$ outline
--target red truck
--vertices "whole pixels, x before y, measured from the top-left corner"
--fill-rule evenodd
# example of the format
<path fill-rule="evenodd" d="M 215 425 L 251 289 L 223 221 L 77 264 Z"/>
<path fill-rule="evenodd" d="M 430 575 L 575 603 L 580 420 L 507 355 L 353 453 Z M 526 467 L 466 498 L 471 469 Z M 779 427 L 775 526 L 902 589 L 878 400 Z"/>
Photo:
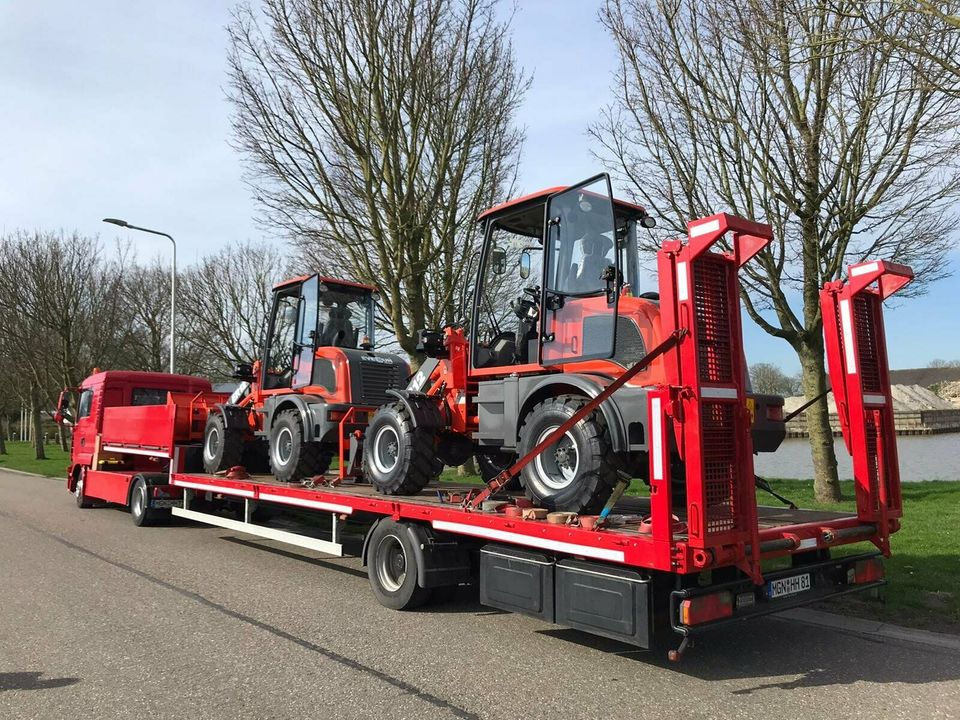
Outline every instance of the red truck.
<path fill-rule="evenodd" d="M 94 499 L 128 505 L 137 525 L 152 524 L 164 513 L 333 555 L 343 555 L 343 531 L 363 531 L 362 557 L 374 595 L 386 607 L 405 610 L 427 601 L 435 589 L 478 582 L 481 603 L 648 648 L 664 636 L 681 638 L 670 657 L 677 659 L 694 636 L 716 626 L 885 584 L 882 561 L 901 516 L 900 488 L 881 303 L 913 277 L 909 268 L 881 260 L 851 266 L 848 281 L 830 283 L 820 293 L 830 374 L 847 448 L 854 460 L 857 512 L 828 512 L 758 506 L 753 468 L 755 404 L 744 375 L 737 272 L 769 239 L 768 228 L 722 215 L 690 222 L 687 241 L 667 242 L 659 254 L 657 336 L 636 359 L 537 437 L 536 446 L 505 460 L 482 489 L 434 481 L 410 494 L 392 494 L 358 474 L 333 473 L 291 482 L 234 468 L 224 474 L 203 472 L 203 435 L 209 416 L 226 403 L 203 379 L 145 373 L 98 373 L 81 386 L 74 449 L 66 485 L 84 508 Z M 632 417 L 644 419 L 631 439 L 645 465 L 621 470 L 599 514 L 553 511 L 507 482 L 527 465 L 579 453 L 581 444 L 563 446 L 570 429 L 593 414 L 655 360 L 657 381 L 641 394 L 631 390 Z M 471 392 L 458 399 L 448 388 L 469 386 L 478 363 L 465 361 L 462 334 L 449 331 L 432 337 L 431 381 L 418 372 L 404 390 L 386 393 L 402 406 L 393 439 L 367 441 L 366 455 L 387 473 L 405 453 L 402 436 L 417 429 L 417 408 L 441 407 L 422 427 L 457 445 L 457 432 L 467 432 L 493 398 Z M 328 517 L 329 532 L 257 520 L 277 508 Z M 341 465 L 354 465 L 365 430 L 344 418 L 337 433 Z M 648 489 L 640 498 L 622 495 L 631 477 L 641 477 Z M 838 547 L 866 541 L 875 547 L 856 554 L 833 554 Z M 605 273 L 614 302 L 619 291 L 616 273 Z M 540 315 L 574 303 L 548 300 Z M 584 319 L 601 300 L 580 305 Z M 418 441 L 414 451 L 428 455 L 431 444 Z M 380 435 L 375 419 L 365 433 Z"/>

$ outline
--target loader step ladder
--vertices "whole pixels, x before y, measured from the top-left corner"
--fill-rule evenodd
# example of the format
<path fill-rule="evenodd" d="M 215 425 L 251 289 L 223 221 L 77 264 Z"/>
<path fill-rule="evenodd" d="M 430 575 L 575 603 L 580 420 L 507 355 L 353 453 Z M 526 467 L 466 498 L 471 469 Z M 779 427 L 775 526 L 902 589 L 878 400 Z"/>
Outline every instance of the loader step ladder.
<path fill-rule="evenodd" d="M 882 302 L 912 280 L 913 273 L 910 267 L 882 260 L 849 266 L 849 280 L 827 283 L 820 296 L 829 373 L 843 436 L 848 453 L 852 455 L 858 517 L 861 521 L 876 524 L 878 532 L 874 542 L 888 557 L 891 523 L 902 516 L 899 470 L 882 308 Z"/>
<path fill-rule="evenodd" d="M 687 544 L 692 550 L 695 564 L 708 565 L 718 548 L 733 549 L 739 566 L 759 584 L 761 578 L 750 415 L 746 407 L 746 371 L 742 348 L 738 270 L 772 241 L 772 227 L 725 214 L 720 214 L 689 222 L 687 243 L 676 240 L 666 242 L 658 254 L 662 332 L 685 331 L 684 338 L 665 360 L 668 385 L 649 394 L 648 407 L 651 424 L 651 492 L 662 497 L 670 494 L 670 427 L 673 431 L 677 450 L 683 463 L 686 492 Z M 655 539 L 665 549 L 671 544 L 672 501 L 655 503 L 653 522 Z"/>

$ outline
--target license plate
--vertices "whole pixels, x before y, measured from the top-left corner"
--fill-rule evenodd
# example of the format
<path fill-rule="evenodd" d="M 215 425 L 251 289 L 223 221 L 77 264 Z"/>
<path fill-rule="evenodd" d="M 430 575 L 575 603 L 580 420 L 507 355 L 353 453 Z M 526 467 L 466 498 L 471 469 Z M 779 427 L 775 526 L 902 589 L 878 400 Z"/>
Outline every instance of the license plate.
<path fill-rule="evenodd" d="M 811 575 L 807 573 L 773 580 L 767 583 L 767 595 L 769 599 L 774 599 L 782 597 L 794 595 L 803 592 L 808 591 L 812 588 Z"/>

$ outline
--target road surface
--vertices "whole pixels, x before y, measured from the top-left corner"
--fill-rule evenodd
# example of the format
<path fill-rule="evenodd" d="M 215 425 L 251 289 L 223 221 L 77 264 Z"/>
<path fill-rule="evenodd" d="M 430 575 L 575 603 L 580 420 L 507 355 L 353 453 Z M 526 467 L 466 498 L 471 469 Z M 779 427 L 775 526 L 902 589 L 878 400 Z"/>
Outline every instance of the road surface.
<path fill-rule="evenodd" d="M 221 529 L 188 524 L 137 529 L 119 508 L 78 510 L 60 481 L 0 472 L 0 718 L 381 718 L 647 718 L 960 717 L 960 656 L 948 651 L 874 641 L 770 618 L 720 631 L 700 642 L 678 667 L 662 657 L 527 618 L 480 607 L 468 591 L 449 603 L 407 613 L 391 612 L 374 602 L 360 561 L 295 551 Z"/>

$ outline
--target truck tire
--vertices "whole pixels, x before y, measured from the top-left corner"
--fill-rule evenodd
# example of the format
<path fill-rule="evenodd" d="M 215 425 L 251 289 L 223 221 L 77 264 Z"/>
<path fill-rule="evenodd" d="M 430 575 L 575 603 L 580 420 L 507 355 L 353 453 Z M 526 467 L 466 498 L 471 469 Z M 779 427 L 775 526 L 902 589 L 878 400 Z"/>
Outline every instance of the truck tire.
<path fill-rule="evenodd" d="M 88 500 L 84 492 L 85 478 L 85 474 L 83 470 L 80 470 L 77 474 L 77 478 L 74 483 L 73 493 L 78 508 L 87 509 L 94 507 L 94 503 Z"/>
<path fill-rule="evenodd" d="M 482 480 L 487 483 L 501 473 L 509 468 L 517 461 L 518 457 L 514 454 L 501 451 L 497 451 L 489 454 L 477 454 L 475 458 Z M 519 476 L 514 476 L 503 489 L 510 491 L 518 491 L 522 489 Z"/>
<path fill-rule="evenodd" d="M 325 473 L 332 462 L 332 452 L 320 443 L 304 442 L 304 433 L 299 413 L 296 409 L 287 409 L 278 414 L 270 430 L 269 451 L 269 462 L 271 471 L 275 478 L 282 482 L 293 482 Z"/>
<path fill-rule="evenodd" d="M 423 604 L 430 597 L 430 590 L 419 586 L 417 556 L 412 540 L 403 523 L 384 518 L 375 524 L 371 530 L 368 542 L 367 565 L 368 577 L 374 594 L 379 603 L 391 609 L 399 610 L 412 609 Z"/>
<path fill-rule="evenodd" d="M 134 524 L 139 527 L 155 525 L 161 519 L 169 515 L 169 511 L 159 510 L 149 507 L 149 486 L 142 476 L 135 476 L 131 490 L 130 499 L 130 513 Z"/>
<path fill-rule="evenodd" d="M 388 495 L 409 495 L 416 494 L 439 476 L 443 469 L 443 463 L 436 457 L 435 436 L 429 429 L 421 427 L 415 428 L 406 408 L 402 403 L 392 403 L 378 408 L 366 430 L 364 446 L 364 476 L 381 492 Z"/>
<path fill-rule="evenodd" d="M 212 474 L 225 471 L 234 466 L 241 464 L 244 450 L 244 436 L 241 430 L 227 427 L 224 416 L 217 412 L 209 413 L 204 433 L 203 454 L 203 464 L 205 472 Z"/>
<path fill-rule="evenodd" d="M 520 477 L 527 497 L 539 505 L 551 510 L 594 513 L 599 511 L 609 497 L 618 479 L 616 458 L 612 451 L 608 432 L 600 411 L 595 411 L 575 425 L 557 442 L 531 461 L 522 471 Z M 546 399 L 538 404 L 527 414 L 520 429 L 519 454 L 523 457 L 566 421 L 588 401 L 583 397 L 567 395 Z"/>

